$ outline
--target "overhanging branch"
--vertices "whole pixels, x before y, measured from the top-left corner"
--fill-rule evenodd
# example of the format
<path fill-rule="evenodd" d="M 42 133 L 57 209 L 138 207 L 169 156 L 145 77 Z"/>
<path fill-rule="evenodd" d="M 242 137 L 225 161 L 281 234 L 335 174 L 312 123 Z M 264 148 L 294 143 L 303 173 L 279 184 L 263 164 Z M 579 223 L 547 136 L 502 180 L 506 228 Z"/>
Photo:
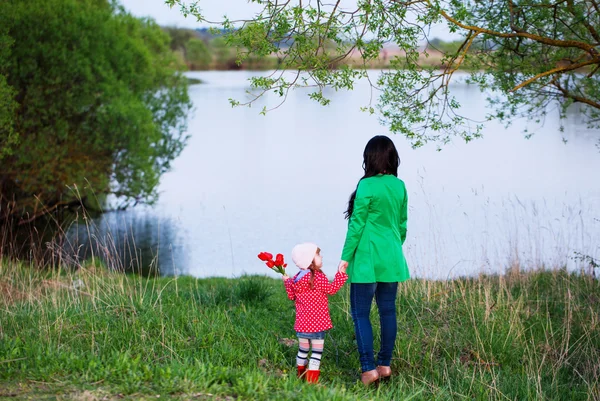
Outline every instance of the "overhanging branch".
<path fill-rule="evenodd" d="M 549 75 L 558 74 L 578 69 L 589 65 L 596 64 L 600 64 L 600 57 L 598 58 L 592 59 L 582 63 L 572 64 L 568 66 L 555 68 L 536 75 L 533 77 L 523 82 L 509 91 L 514 92 L 526 86 L 539 79 Z"/>
<path fill-rule="evenodd" d="M 452 17 L 445 11 L 440 9 L 440 14 L 448 21 L 457 26 L 469 31 L 473 31 L 478 33 L 482 33 L 497 37 L 506 38 L 517 38 L 521 37 L 530 39 L 550 46 L 568 48 L 577 48 L 585 51 L 595 57 L 598 57 L 598 52 L 593 45 L 587 43 L 571 40 L 563 40 L 553 39 L 525 32 L 503 33 L 480 27 L 465 24 Z"/>

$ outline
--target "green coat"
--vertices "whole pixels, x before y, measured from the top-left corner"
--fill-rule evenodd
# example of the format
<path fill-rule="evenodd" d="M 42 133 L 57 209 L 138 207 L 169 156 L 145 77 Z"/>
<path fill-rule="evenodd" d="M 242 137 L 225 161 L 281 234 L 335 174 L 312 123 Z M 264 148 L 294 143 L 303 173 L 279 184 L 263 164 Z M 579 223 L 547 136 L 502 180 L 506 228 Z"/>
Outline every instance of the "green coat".
<path fill-rule="evenodd" d="M 409 279 L 409 271 L 402 247 L 406 238 L 407 226 L 407 192 L 403 181 L 392 175 L 380 175 L 363 179 L 359 182 L 352 215 L 349 222 L 347 234 L 342 254 L 342 260 L 349 262 L 347 271 L 350 283 L 401 282 Z"/>

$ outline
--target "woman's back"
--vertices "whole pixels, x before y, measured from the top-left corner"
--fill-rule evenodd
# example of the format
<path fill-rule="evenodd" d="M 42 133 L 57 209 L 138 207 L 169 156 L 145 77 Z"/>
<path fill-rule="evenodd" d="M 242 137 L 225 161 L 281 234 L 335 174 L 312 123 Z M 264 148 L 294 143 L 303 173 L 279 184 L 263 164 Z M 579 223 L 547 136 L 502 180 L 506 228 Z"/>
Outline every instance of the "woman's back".
<path fill-rule="evenodd" d="M 409 277 L 408 270 L 402 248 L 406 235 L 407 207 L 407 193 L 403 181 L 392 175 L 384 175 L 381 174 L 361 180 L 358 186 L 353 213 L 349 223 L 349 233 L 344 249 L 342 259 L 349 261 L 348 274 L 352 283 L 386 282 L 395 282 L 406 281 Z"/>
<path fill-rule="evenodd" d="M 371 204 L 369 210 L 370 217 L 369 222 L 379 229 L 384 230 L 393 230 L 395 234 L 400 234 L 400 226 L 402 219 L 406 217 L 403 212 L 403 208 L 407 198 L 404 182 L 396 177 L 391 175 L 379 175 L 361 180 L 368 187 L 367 191 L 372 195 Z"/>
<path fill-rule="evenodd" d="M 357 185 L 357 189 L 350 196 L 346 213 L 349 224 L 339 269 L 346 267 L 350 283 L 350 308 L 354 325 L 362 372 L 361 377 L 363 384 L 368 385 L 384 377 L 390 377 L 392 372 L 390 366 L 397 332 L 396 305 L 398 283 L 409 279 L 409 273 L 402 246 L 406 238 L 407 208 L 408 201 L 406 188 L 402 180 L 397 178 L 400 158 L 393 142 L 386 136 L 378 135 L 370 139 L 363 152 L 363 166 L 364 174 Z M 376 298 L 380 321 L 380 329 L 381 347 L 375 362 L 373 347 L 373 336 L 370 315 L 373 298 Z"/>

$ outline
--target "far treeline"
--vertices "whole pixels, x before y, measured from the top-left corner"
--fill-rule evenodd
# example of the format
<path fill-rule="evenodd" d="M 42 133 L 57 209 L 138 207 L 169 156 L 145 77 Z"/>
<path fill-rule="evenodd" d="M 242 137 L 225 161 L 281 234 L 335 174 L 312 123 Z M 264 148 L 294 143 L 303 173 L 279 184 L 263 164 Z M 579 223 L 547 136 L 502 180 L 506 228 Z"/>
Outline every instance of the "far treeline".
<path fill-rule="evenodd" d="M 228 43 L 227 31 L 223 29 L 210 29 L 206 28 L 194 29 L 171 27 L 163 27 L 163 29 L 171 38 L 170 46 L 180 62 L 186 65 L 189 70 L 264 70 L 281 68 L 281 56 L 275 53 L 265 56 L 246 54 L 243 49 L 236 50 L 236 46 Z M 438 68 L 443 68 L 447 67 L 444 57 L 455 54 L 462 45 L 462 41 L 455 41 L 447 42 L 438 38 L 434 38 L 422 46 L 419 62 L 422 66 Z M 405 55 L 398 49 L 393 47 L 382 50 L 376 60 L 369 61 L 367 67 L 374 68 L 390 68 L 393 57 Z M 336 68 L 345 65 L 353 67 L 363 66 L 364 58 L 357 52 L 353 53 L 348 58 L 331 64 L 329 68 Z M 475 43 L 470 49 L 471 53 L 480 49 Z M 336 46 L 331 42 L 330 47 Z M 243 62 L 239 55 L 243 55 Z"/>

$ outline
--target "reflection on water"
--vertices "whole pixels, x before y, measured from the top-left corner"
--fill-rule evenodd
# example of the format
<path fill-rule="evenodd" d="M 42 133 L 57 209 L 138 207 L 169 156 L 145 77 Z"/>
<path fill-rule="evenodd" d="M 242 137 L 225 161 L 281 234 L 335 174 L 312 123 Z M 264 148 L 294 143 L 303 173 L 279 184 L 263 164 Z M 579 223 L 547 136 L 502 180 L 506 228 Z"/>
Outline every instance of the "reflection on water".
<path fill-rule="evenodd" d="M 177 275 L 183 273 L 177 270 L 174 260 L 176 255 L 178 264 L 185 265 L 186 255 L 182 246 L 177 244 L 184 244 L 183 237 L 177 222 L 160 217 L 154 214 L 149 218 L 147 208 L 141 207 L 135 210 L 124 212 L 109 212 L 98 219 L 83 221 L 73 226 L 69 233 L 68 240 L 62 247 L 68 249 L 78 262 L 93 258 L 101 258 L 109 268 L 119 271 L 136 273 L 147 276 L 159 273 L 166 275 Z"/>
<path fill-rule="evenodd" d="M 159 268 L 162 275 L 185 274 L 196 276 L 238 276 L 244 273 L 268 273 L 256 256 L 260 251 L 281 252 L 287 255 L 297 241 L 316 241 L 323 250 L 326 273 L 334 273 L 344 240 L 346 221 L 342 219 L 347 198 L 361 175 L 362 151 L 369 137 L 386 132 L 376 118 L 358 110 L 369 102 L 370 90 L 366 83 L 359 84 L 353 92 L 329 92 L 333 103 L 325 108 L 308 99 L 305 91 L 292 91 L 283 106 L 265 116 L 258 115 L 263 104 L 277 105 L 277 95 L 267 95 L 256 108 L 230 108 L 228 98 L 244 100 L 249 72 L 191 72 L 207 84 L 190 87 L 195 110 L 189 121 L 190 143 L 160 183 L 161 198 L 156 206 L 106 214 L 93 222 L 97 229 L 90 231 L 82 224 L 70 236 L 84 254 L 104 255 L 116 267 L 128 270 Z M 526 121 L 515 120 L 509 129 L 494 121 L 486 124 L 483 139 L 466 145 L 457 141 L 437 153 L 435 144 L 415 150 L 400 136 L 393 137 L 403 160 L 399 172 L 409 191 L 409 232 L 405 248 L 413 276 L 443 278 L 487 272 L 501 272 L 510 265 L 577 268 L 571 257 L 574 251 L 600 257 L 600 186 L 596 172 L 600 170 L 600 154 L 595 146 L 600 136 L 598 131 L 587 129 L 573 108 L 561 134 L 556 114 L 548 115 L 543 126 L 533 127 L 535 134 L 529 141 L 522 137 Z M 454 83 L 455 94 L 470 116 L 485 116 L 485 97 L 477 89 Z"/>

